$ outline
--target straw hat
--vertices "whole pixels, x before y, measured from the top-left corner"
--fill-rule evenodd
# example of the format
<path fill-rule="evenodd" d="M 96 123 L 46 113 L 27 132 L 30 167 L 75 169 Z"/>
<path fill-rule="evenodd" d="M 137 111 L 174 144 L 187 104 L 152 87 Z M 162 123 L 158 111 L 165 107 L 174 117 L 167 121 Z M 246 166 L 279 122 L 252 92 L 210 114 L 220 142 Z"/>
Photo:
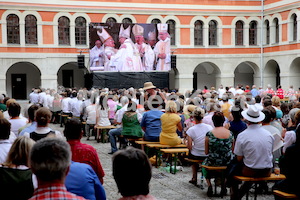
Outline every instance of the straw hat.
<path fill-rule="evenodd" d="M 251 122 L 258 123 L 256 122 L 260 122 L 265 119 L 265 114 L 263 112 L 259 111 L 259 109 L 255 106 L 257 105 L 250 105 L 249 108 L 241 113 L 243 117 L 247 120 Z"/>
<path fill-rule="evenodd" d="M 154 89 L 157 87 L 155 86 L 154 86 L 152 82 L 145 82 L 144 84 L 144 88 L 142 89 L 146 90 L 150 89 Z"/>
<path fill-rule="evenodd" d="M 185 106 L 183 110 L 184 114 L 191 116 L 193 112 L 197 106 L 193 105 L 189 105 Z"/>

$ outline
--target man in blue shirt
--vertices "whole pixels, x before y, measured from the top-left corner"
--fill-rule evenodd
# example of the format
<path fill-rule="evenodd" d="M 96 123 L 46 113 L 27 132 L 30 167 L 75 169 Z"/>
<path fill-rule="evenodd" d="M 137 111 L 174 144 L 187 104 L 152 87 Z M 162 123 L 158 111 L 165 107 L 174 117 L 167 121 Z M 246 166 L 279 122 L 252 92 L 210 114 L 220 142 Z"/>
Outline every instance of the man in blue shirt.
<path fill-rule="evenodd" d="M 158 142 L 161 131 L 161 122 L 160 118 L 163 113 L 163 112 L 158 109 L 160 105 L 157 99 L 152 99 L 154 100 L 149 99 L 148 102 L 149 107 L 151 110 L 147 112 L 144 113 L 142 118 L 141 125 L 141 126 L 145 133 L 144 136 L 144 140 L 149 141 Z"/>
<path fill-rule="evenodd" d="M 65 183 L 67 190 L 70 192 L 83 197 L 86 199 L 93 200 L 105 200 L 106 198 L 105 190 L 100 182 L 98 177 L 92 168 L 92 167 L 87 164 L 75 162 L 72 161 L 71 166 L 70 164 L 70 169 L 66 178 Z"/>
<path fill-rule="evenodd" d="M 252 88 L 251 93 L 253 98 L 254 98 L 259 95 L 259 91 L 257 90 L 256 85 L 253 85 Z"/>

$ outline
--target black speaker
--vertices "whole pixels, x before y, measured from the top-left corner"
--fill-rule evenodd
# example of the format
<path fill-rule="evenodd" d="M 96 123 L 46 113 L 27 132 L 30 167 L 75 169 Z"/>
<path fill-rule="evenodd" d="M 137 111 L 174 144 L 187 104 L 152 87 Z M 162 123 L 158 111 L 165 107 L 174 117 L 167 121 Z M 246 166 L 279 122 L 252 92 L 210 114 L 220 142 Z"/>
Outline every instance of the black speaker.
<path fill-rule="evenodd" d="M 77 61 L 79 70 L 80 69 L 85 68 L 85 56 L 83 55 L 77 55 Z"/>
<path fill-rule="evenodd" d="M 176 55 L 171 55 L 171 68 L 176 68 Z"/>

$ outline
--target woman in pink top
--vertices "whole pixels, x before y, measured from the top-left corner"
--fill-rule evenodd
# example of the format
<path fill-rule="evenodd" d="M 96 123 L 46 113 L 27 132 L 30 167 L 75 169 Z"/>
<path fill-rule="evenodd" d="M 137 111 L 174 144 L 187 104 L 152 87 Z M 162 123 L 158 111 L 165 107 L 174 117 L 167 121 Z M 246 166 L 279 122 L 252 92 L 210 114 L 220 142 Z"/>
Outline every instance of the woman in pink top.
<path fill-rule="evenodd" d="M 109 119 L 112 125 L 113 123 L 114 125 L 114 120 L 116 111 L 117 109 L 117 104 L 119 104 L 115 101 L 114 101 L 112 96 L 110 95 L 109 94 L 107 104 L 109 108 Z"/>

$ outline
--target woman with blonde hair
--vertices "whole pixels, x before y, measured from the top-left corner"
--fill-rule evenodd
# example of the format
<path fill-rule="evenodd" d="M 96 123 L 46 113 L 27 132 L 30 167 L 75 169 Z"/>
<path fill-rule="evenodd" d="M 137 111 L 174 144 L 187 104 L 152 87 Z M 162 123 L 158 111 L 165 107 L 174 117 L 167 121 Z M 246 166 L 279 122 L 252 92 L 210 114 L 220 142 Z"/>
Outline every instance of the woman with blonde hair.
<path fill-rule="evenodd" d="M 0 167 L 0 178 L 1 198 L 6 199 L 11 199 L 26 200 L 32 196 L 35 188 L 37 187 L 37 182 L 35 177 L 29 168 L 29 157 L 30 151 L 35 142 L 31 139 L 24 136 L 19 136 L 12 145 L 7 157 L 6 161 Z"/>
<path fill-rule="evenodd" d="M 180 144 L 181 144 L 181 140 L 178 136 L 176 132 L 177 128 L 180 131 L 182 131 L 181 119 L 179 115 L 177 113 L 177 104 L 173 101 L 167 101 L 166 107 L 165 111 L 167 111 L 161 116 L 162 130 L 160 134 L 160 142 L 161 144 L 165 144 L 173 146 Z"/>

